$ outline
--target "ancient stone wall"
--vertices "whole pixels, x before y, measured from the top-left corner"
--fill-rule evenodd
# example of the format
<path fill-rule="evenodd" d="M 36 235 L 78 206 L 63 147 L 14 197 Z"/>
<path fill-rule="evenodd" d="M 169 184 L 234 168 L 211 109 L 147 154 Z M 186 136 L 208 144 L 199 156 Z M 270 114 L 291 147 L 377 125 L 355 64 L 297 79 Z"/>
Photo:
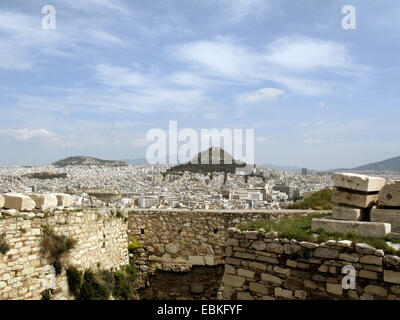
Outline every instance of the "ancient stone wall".
<path fill-rule="evenodd" d="M 53 275 L 49 269 L 51 261 L 50 257 L 42 252 L 40 243 L 43 235 L 43 226 L 47 226 L 58 235 L 70 236 L 77 241 L 75 247 L 69 251 L 62 261 L 64 266 L 76 266 L 79 269 L 117 269 L 129 263 L 127 228 L 127 221 L 108 214 L 102 214 L 90 212 L 60 212 L 52 216 L 43 217 L 43 213 L 12 217 L 8 216 L 0 217 L 0 235 L 4 234 L 4 239 L 9 246 L 9 250 L 5 254 L 0 253 L 0 299 L 40 299 L 42 293 L 50 282 Z M 64 267 L 61 274 L 55 277 L 56 284 L 53 292 L 52 299 L 71 299 L 68 290 L 66 274 Z"/>
<path fill-rule="evenodd" d="M 279 220 L 290 215 L 300 215 L 309 213 L 309 211 L 293 210 L 268 210 L 258 211 L 254 210 L 244 211 L 235 210 L 231 211 L 227 210 L 222 211 L 214 210 L 165 210 L 150 209 L 146 210 L 134 210 L 129 212 L 129 221 L 128 230 L 129 236 L 137 239 L 140 247 L 137 252 L 138 256 L 135 260 L 141 270 L 146 272 L 158 270 L 187 271 L 194 265 L 218 265 L 224 263 L 225 247 L 227 236 L 227 229 L 242 223 L 246 223 L 264 220 Z"/>
<path fill-rule="evenodd" d="M 231 253 L 225 260 L 225 273 L 222 281 L 223 299 L 254 300 L 293 299 L 304 300 L 312 299 L 316 300 L 321 299 L 400 300 L 400 257 L 386 254 L 381 250 L 377 250 L 366 244 L 356 244 L 349 241 L 339 241 L 331 240 L 321 244 L 278 238 L 275 232 L 263 233 L 255 231 L 242 232 L 236 229 L 230 229 L 227 241 L 227 251 Z M 343 277 L 348 276 L 347 272 L 342 273 L 344 266 L 353 266 L 355 270 L 355 289 L 347 289 L 342 286 Z M 351 281 L 347 277 L 345 283 L 351 286 Z"/>

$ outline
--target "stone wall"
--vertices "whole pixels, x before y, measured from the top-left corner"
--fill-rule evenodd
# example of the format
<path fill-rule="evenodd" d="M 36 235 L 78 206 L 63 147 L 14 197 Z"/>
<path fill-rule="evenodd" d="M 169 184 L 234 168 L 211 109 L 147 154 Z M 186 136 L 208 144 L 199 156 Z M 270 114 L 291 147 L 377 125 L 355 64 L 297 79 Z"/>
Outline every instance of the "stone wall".
<path fill-rule="evenodd" d="M 42 226 L 48 225 L 56 234 L 70 236 L 77 241 L 76 245 L 63 259 L 63 265 L 67 266 L 72 265 L 80 269 L 117 269 L 129 263 L 127 228 L 127 222 L 121 218 L 113 217 L 108 214 L 102 214 L 90 212 L 59 212 L 53 216 L 43 217 L 43 213 L 14 217 L 4 216 L 0 218 L 0 235 L 5 233 L 5 239 L 11 248 L 4 254 L 0 253 L 0 299 L 40 299 L 42 291 L 46 289 L 46 281 L 42 281 L 47 277 L 51 277 L 49 269 L 50 260 L 41 251 L 40 243 L 43 233 Z M 56 285 L 53 291 L 52 299 L 72 299 L 68 292 L 68 288 L 65 269 L 64 267 L 62 273 L 56 277 Z"/>
<path fill-rule="evenodd" d="M 152 270 L 187 271 L 194 265 L 218 265 L 224 263 L 227 234 L 227 229 L 242 223 L 246 223 L 264 220 L 279 220 L 287 216 L 308 214 L 313 211 L 297 210 L 265 210 L 259 211 L 253 210 L 245 211 L 235 210 L 231 211 L 227 210 L 220 211 L 216 210 L 166 210 L 149 209 L 145 210 L 133 210 L 129 212 L 129 221 L 128 230 L 129 236 L 137 239 L 140 246 L 135 260 L 141 270 L 146 272 Z"/>
<path fill-rule="evenodd" d="M 230 254 L 225 260 L 225 273 L 222 281 L 223 299 L 254 300 L 296 299 L 300 300 L 321 299 L 400 300 L 400 257 L 386 254 L 381 250 L 377 250 L 366 244 L 356 244 L 349 241 L 339 241 L 331 240 L 321 244 L 278 238 L 275 232 L 263 233 L 255 231 L 242 232 L 233 228 L 228 231 L 227 250 Z M 342 273 L 342 267 L 351 265 L 356 269 L 356 289 L 343 289 L 342 280 L 348 273 Z"/>

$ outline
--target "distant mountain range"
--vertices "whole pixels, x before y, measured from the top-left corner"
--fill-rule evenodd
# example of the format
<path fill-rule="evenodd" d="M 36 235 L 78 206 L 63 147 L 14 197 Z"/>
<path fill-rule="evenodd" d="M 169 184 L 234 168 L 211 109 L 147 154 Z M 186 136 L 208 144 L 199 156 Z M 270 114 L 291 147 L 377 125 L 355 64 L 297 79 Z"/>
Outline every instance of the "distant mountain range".
<path fill-rule="evenodd" d="M 364 165 L 363 165 L 353 169 L 355 170 L 360 170 L 381 171 L 385 170 L 396 171 L 400 171 L 400 156 L 396 157 L 395 157 L 381 161 Z"/>
<path fill-rule="evenodd" d="M 122 161 L 106 160 L 99 159 L 94 157 L 80 156 L 75 156 L 73 157 L 69 157 L 52 163 L 52 165 L 59 167 L 73 166 L 86 165 L 109 166 L 110 167 L 123 166 L 127 166 L 127 163 Z"/>
<path fill-rule="evenodd" d="M 361 171 L 372 171 L 376 172 L 389 171 L 393 171 L 400 172 L 400 156 L 396 157 L 373 163 L 371 163 L 357 167 L 349 169 L 347 168 L 342 168 L 329 170 L 326 172 L 340 172 Z"/>
<path fill-rule="evenodd" d="M 301 172 L 302 167 L 292 166 L 282 166 L 270 164 L 264 164 L 260 165 L 260 167 L 268 169 L 272 169 L 280 171 L 285 171 L 294 172 L 298 173 Z"/>

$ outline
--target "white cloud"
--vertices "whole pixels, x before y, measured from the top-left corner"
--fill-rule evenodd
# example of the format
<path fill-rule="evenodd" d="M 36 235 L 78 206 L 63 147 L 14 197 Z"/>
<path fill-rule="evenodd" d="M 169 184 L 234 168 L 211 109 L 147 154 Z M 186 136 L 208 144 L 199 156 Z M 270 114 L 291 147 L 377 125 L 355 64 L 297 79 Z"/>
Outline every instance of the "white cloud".
<path fill-rule="evenodd" d="M 146 76 L 140 73 L 132 71 L 131 69 L 122 67 L 108 65 L 106 64 L 102 64 L 94 66 L 95 74 L 99 81 L 107 85 L 111 86 L 122 87 L 127 87 L 125 86 L 132 87 L 139 86 L 143 85 L 146 80 Z"/>
<path fill-rule="evenodd" d="M 311 144 L 309 145 L 317 144 L 321 144 L 325 143 L 325 141 L 317 139 L 310 138 L 308 139 L 307 139 L 302 143 L 307 144 Z"/>
<path fill-rule="evenodd" d="M 345 44 L 334 41 L 330 41 L 304 37 L 284 37 L 286 38 L 281 38 L 269 45 L 266 59 L 270 62 L 294 71 L 313 71 L 317 69 L 323 68 L 335 70 L 336 69 L 353 69 L 355 66 Z"/>
<path fill-rule="evenodd" d="M 56 138 L 56 135 L 49 131 L 43 128 L 35 130 L 30 130 L 25 128 L 23 129 L 0 129 L 0 135 L 3 136 L 8 136 L 13 138 L 19 141 L 27 141 L 33 139 L 39 138 L 40 139 L 52 139 Z"/>
<path fill-rule="evenodd" d="M 239 100 L 246 103 L 255 103 L 276 100 L 280 98 L 285 96 L 285 92 L 279 89 L 271 88 L 264 88 L 262 89 L 250 92 L 244 94 L 239 96 Z"/>
<path fill-rule="evenodd" d="M 254 84 L 264 81 L 270 81 L 285 87 L 298 94 L 307 95 L 315 95 L 330 94 L 336 91 L 337 83 L 330 81 L 319 79 L 317 71 L 334 73 L 343 76 L 348 76 L 368 71 L 367 67 L 354 64 L 346 45 L 338 42 L 302 37 L 282 38 L 272 43 L 263 50 L 257 50 L 238 44 L 226 37 L 218 37 L 214 40 L 208 41 L 189 42 L 171 49 L 170 54 L 177 60 L 187 64 L 198 74 L 235 82 L 244 82 L 248 84 Z"/>
<path fill-rule="evenodd" d="M 266 144 L 277 144 L 277 141 L 272 140 L 266 137 L 260 136 L 256 138 L 256 141 L 259 142 Z"/>
<path fill-rule="evenodd" d="M 225 9 L 227 14 L 227 19 L 232 23 L 237 23 L 250 16 L 262 16 L 265 11 L 270 7 L 269 0 L 218 0 Z"/>
<path fill-rule="evenodd" d="M 92 30 L 88 32 L 88 35 L 93 37 L 95 39 L 93 40 L 99 41 L 108 42 L 116 44 L 121 44 L 122 42 L 122 40 L 115 36 L 109 33 L 105 32 L 101 30 Z"/>

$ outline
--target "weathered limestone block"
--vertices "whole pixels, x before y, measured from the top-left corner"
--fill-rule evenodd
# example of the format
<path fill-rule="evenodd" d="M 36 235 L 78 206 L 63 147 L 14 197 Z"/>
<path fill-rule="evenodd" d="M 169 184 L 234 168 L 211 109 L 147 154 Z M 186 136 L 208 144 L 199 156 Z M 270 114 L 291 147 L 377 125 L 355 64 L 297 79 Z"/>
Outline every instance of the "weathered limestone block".
<path fill-rule="evenodd" d="M 332 294 L 341 296 L 343 293 L 343 289 L 341 284 L 332 283 L 328 283 L 327 282 L 326 287 L 327 292 Z"/>
<path fill-rule="evenodd" d="M 29 196 L 36 204 L 36 208 L 40 209 L 45 210 L 49 208 L 56 208 L 58 203 L 57 196 L 54 194 L 30 194 Z"/>
<path fill-rule="evenodd" d="M 379 195 L 379 199 L 380 205 L 386 206 L 399 207 L 400 207 L 400 180 L 395 180 L 397 181 L 390 182 L 385 185 L 380 191 Z"/>
<path fill-rule="evenodd" d="M 384 281 L 387 282 L 393 283 L 400 284 L 400 272 L 393 271 L 389 270 L 385 270 L 383 271 L 384 275 Z"/>
<path fill-rule="evenodd" d="M 361 194 L 353 193 L 337 190 L 333 190 L 332 195 L 332 202 L 339 204 L 345 204 L 361 208 L 367 208 L 373 206 L 378 201 L 379 195 L 377 194 L 365 195 Z"/>
<path fill-rule="evenodd" d="M 294 298 L 293 297 L 293 293 L 292 291 L 283 289 L 279 287 L 276 287 L 274 291 L 274 293 L 276 297 L 280 297 L 290 299 Z"/>
<path fill-rule="evenodd" d="M 256 293 L 265 294 L 269 294 L 269 288 L 264 285 L 257 282 L 251 282 L 249 285 L 249 290 Z"/>
<path fill-rule="evenodd" d="M 188 263 L 192 265 L 205 265 L 204 257 L 202 256 L 189 256 L 188 259 Z"/>
<path fill-rule="evenodd" d="M 4 207 L 5 200 L 3 195 L 0 195 L 0 209 Z"/>
<path fill-rule="evenodd" d="M 12 193 L 8 193 L 10 194 L 4 194 L 4 201 L 5 199 L 4 207 L 8 209 L 14 209 L 20 211 L 29 211 L 34 209 L 36 205 L 35 201 L 34 201 L 29 197 L 22 194 Z"/>
<path fill-rule="evenodd" d="M 327 258 L 331 259 L 335 259 L 339 257 L 339 251 L 335 249 L 320 247 L 316 249 L 315 248 L 314 255 L 316 257 Z"/>
<path fill-rule="evenodd" d="M 375 208 L 371 210 L 370 220 L 374 222 L 379 222 L 390 223 L 392 232 L 400 232 L 400 209 L 395 210 L 389 209 L 375 209 Z"/>
<path fill-rule="evenodd" d="M 222 281 L 225 286 L 227 286 L 238 287 L 238 288 L 242 287 L 245 282 L 246 278 L 245 277 L 233 275 L 225 274 L 223 277 Z"/>
<path fill-rule="evenodd" d="M 386 181 L 385 178 L 375 177 L 351 173 L 335 173 L 331 176 L 334 182 L 334 186 L 337 187 L 353 190 L 365 192 L 375 192 L 380 191 L 385 184 Z"/>
<path fill-rule="evenodd" d="M 72 207 L 74 204 L 74 200 L 72 196 L 68 194 L 58 193 L 56 194 L 57 200 L 57 205 L 66 208 Z"/>
<path fill-rule="evenodd" d="M 347 221 L 334 220 L 326 219 L 313 219 L 312 224 L 312 230 L 316 231 L 319 230 L 323 230 L 327 232 L 333 232 L 344 233 L 355 232 L 357 235 L 365 237 L 384 238 L 391 232 L 391 225 L 387 223 L 373 222 Z"/>
<path fill-rule="evenodd" d="M 361 263 L 367 264 L 382 265 L 382 257 L 378 257 L 374 255 L 364 255 L 366 256 L 362 256 L 360 260 Z"/>
<path fill-rule="evenodd" d="M 179 244 L 171 243 L 170 243 L 165 246 L 167 252 L 171 254 L 177 254 L 179 252 L 180 246 Z"/>
<path fill-rule="evenodd" d="M 385 297 L 386 295 L 387 297 L 387 289 L 384 288 L 379 286 L 371 285 L 369 285 L 364 288 L 364 292 L 368 294 Z"/>
<path fill-rule="evenodd" d="M 332 217 L 333 219 L 355 221 L 364 219 L 363 218 L 363 213 L 362 209 L 342 206 L 334 206 L 332 210 Z"/>
<path fill-rule="evenodd" d="M 270 274 L 265 273 L 261 273 L 261 277 L 262 281 L 266 281 L 272 283 L 280 285 L 282 282 L 282 280 L 278 277 L 274 276 Z"/>

